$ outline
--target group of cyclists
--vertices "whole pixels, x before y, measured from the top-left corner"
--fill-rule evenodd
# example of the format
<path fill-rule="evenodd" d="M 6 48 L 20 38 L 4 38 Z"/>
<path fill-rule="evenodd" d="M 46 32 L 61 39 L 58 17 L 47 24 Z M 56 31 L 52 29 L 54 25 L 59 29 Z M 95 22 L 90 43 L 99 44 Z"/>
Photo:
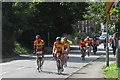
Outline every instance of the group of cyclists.
<path fill-rule="evenodd" d="M 61 66 L 61 70 L 62 72 L 64 71 L 63 67 L 67 67 L 65 65 L 65 58 L 67 54 L 67 59 L 69 59 L 69 57 L 68 53 L 70 49 L 70 45 L 68 39 L 67 41 L 67 37 L 64 37 L 62 42 L 61 40 L 61 37 L 56 37 L 56 40 L 53 45 L 53 49 L 52 54 L 54 58 L 56 61 L 57 64 L 58 58 L 57 56 L 60 55 L 59 59 L 61 63 L 60 62 Z M 79 50 L 81 50 L 82 57 L 81 55 L 83 61 L 84 59 L 85 61 L 86 51 L 88 54 L 88 58 L 91 54 L 91 47 L 93 47 L 93 51 L 94 55 L 95 55 L 97 51 L 98 41 L 96 37 L 95 37 L 91 40 L 88 36 L 86 39 L 82 38 L 81 39 L 79 43 Z M 38 70 L 39 65 L 38 67 L 39 63 L 38 65 L 39 58 L 37 53 L 38 51 L 42 51 L 41 57 L 42 56 L 41 62 L 43 63 L 41 63 L 43 66 L 44 60 L 44 40 L 41 39 L 40 35 L 38 35 L 37 34 L 36 39 L 34 42 L 34 55 L 36 55 L 37 68 Z M 104 48 L 106 48 L 106 37 L 104 40 Z"/>
<path fill-rule="evenodd" d="M 98 41 L 96 37 L 95 36 L 91 42 L 91 40 L 88 36 L 86 40 L 85 41 L 83 37 L 79 43 L 79 49 L 81 50 L 82 56 L 81 55 L 82 59 L 86 59 L 84 58 L 86 54 L 85 53 L 87 49 L 88 57 L 91 55 L 91 48 L 93 45 L 93 51 L 95 55 L 97 51 Z"/>
<path fill-rule="evenodd" d="M 53 51 L 52 52 L 53 56 L 57 63 L 58 58 L 57 60 L 57 54 L 59 53 L 60 54 L 61 66 L 62 71 L 64 71 L 63 67 L 64 65 L 64 56 L 66 53 L 67 57 L 68 58 L 69 58 L 68 54 L 69 48 L 70 50 L 70 45 L 68 39 L 67 41 L 67 37 L 64 37 L 62 42 L 61 40 L 61 37 L 57 37 L 56 40 L 53 45 Z M 93 38 L 92 42 L 89 38 L 88 36 L 86 40 L 84 40 L 84 38 L 81 39 L 79 43 L 79 49 L 81 49 L 82 56 L 80 57 L 83 57 L 84 60 L 85 58 L 84 59 L 85 56 L 86 49 L 89 57 L 91 54 L 91 46 L 96 46 L 95 47 L 96 52 L 97 50 L 97 46 L 94 45 L 97 45 L 98 43 L 96 36 L 95 38 Z M 38 36 L 37 34 L 36 39 L 34 42 L 34 54 L 36 54 L 37 70 L 38 68 L 38 54 L 35 53 L 38 51 L 42 51 L 42 66 L 44 62 L 44 51 L 43 53 L 44 47 L 44 42 L 41 38 L 39 34 Z"/>
<path fill-rule="evenodd" d="M 70 48 L 69 41 L 68 42 L 67 37 L 64 37 L 62 42 L 61 40 L 61 37 L 57 37 L 56 40 L 53 45 L 53 53 L 52 51 L 53 56 L 57 63 L 58 57 L 57 59 L 57 55 L 59 52 L 61 63 L 61 67 L 62 73 L 64 70 L 63 68 L 64 64 L 64 54 L 67 54 L 67 58 L 69 58 L 68 53 L 68 52 Z M 37 70 L 38 68 L 38 55 L 37 53 L 36 55 L 37 51 L 42 51 L 42 66 L 44 62 L 44 51 L 43 53 L 44 47 L 44 42 L 40 37 L 40 35 L 38 35 L 37 34 L 36 39 L 34 42 L 34 53 L 37 57 L 36 58 L 37 62 L 36 60 L 37 64 Z"/>

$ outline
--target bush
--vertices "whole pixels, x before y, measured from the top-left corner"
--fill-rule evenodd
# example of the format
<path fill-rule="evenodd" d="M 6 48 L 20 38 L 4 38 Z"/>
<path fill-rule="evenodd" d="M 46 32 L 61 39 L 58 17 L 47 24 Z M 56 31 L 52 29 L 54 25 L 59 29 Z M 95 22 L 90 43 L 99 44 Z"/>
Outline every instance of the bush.
<path fill-rule="evenodd" d="M 15 47 L 15 52 L 19 54 L 26 54 L 30 53 L 30 50 L 24 47 L 19 43 L 15 41 L 14 43 Z"/>

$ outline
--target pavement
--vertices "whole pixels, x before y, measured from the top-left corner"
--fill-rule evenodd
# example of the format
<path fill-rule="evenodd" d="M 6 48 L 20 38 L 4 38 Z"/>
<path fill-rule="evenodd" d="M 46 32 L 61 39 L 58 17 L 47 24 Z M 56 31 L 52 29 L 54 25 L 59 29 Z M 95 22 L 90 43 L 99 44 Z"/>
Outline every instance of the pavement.
<path fill-rule="evenodd" d="M 2 74 L 1 72 L 2 78 L 65 78 L 63 79 L 74 78 L 102 78 L 105 76 L 103 75 L 104 71 L 103 72 L 102 68 L 105 64 L 105 56 L 106 52 L 103 48 L 103 47 L 102 43 L 98 48 L 98 50 L 97 55 L 93 55 L 93 52 L 92 55 L 90 57 L 86 56 L 86 60 L 81 60 L 81 57 L 80 50 L 77 49 L 73 50 L 70 51 L 70 59 L 68 61 L 68 67 L 64 69 L 64 73 L 63 71 L 62 75 L 58 75 L 57 73 L 57 69 L 55 60 L 53 59 L 52 55 L 45 55 L 45 62 L 43 66 L 43 71 L 39 73 L 38 72 L 36 69 L 36 63 L 35 56 L 31 56 L 27 57 L 26 55 L 21 55 L 25 58 L 18 59 L 20 60 L 15 60 L 7 62 L 0 64 L 0 67 L 2 67 Z M 110 59 L 111 61 L 115 61 L 115 56 L 114 58 L 111 54 L 110 57 L 111 55 Z M 112 52 L 111 48 L 110 51 L 111 52 Z M 82 70 L 80 69 L 83 68 Z M 75 47 L 74 45 L 73 47 Z"/>
<path fill-rule="evenodd" d="M 100 57 L 96 60 L 88 64 L 88 65 L 77 71 L 67 78 L 104 78 L 105 77 L 104 72 L 103 68 L 102 70 L 103 66 L 105 66 L 105 60 L 106 56 L 102 56 Z M 110 55 L 110 63 L 111 65 L 114 60 L 115 62 L 115 58 L 113 58 L 113 55 Z"/>

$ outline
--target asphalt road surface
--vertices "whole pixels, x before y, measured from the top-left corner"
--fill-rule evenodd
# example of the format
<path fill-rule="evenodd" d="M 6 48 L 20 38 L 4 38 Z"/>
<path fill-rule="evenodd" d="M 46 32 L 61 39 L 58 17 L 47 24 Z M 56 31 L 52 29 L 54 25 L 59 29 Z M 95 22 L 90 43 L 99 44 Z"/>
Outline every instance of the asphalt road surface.
<path fill-rule="evenodd" d="M 43 67 L 43 71 L 39 73 L 36 68 L 36 63 L 35 56 L 30 57 L 28 58 L 24 58 L 19 60 L 15 60 L 13 61 L 7 62 L 0 64 L 0 67 L 2 67 L 2 74 L 1 72 L 2 78 L 67 78 L 72 74 L 84 66 L 93 61 L 94 61 L 101 56 L 106 54 L 106 52 L 103 48 L 103 44 L 102 44 L 98 46 L 98 50 L 97 55 L 93 55 L 93 52 L 89 58 L 86 54 L 86 58 L 85 60 L 81 60 L 81 57 L 80 50 L 78 50 L 78 46 L 71 46 L 71 50 L 72 49 L 69 53 L 70 53 L 69 55 L 70 57 L 68 61 L 68 65 L 65 69 L 64 67 L 64 72 L 60 75 L 57 74 L 57 70 L 56 63 L 52 55 L 45 55 L 45 61 Z M 112 52 L 111 50 L 110 48 L 110 52 Z"/>

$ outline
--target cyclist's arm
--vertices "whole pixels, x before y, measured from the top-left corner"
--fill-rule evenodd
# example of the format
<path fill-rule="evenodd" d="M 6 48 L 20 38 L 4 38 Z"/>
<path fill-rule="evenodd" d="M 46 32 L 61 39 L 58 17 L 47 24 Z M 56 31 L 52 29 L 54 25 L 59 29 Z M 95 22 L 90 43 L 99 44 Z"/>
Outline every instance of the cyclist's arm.
<path fill-rule="evenodd" d="M 33 52 L 35 55 L 36 51 L 36 45 L 34 45 Z"/>
<path fill-rule="evenodd" d="M 67 52 L 70 48 L 70 45 L 68 45 L 67 50 Z"/>
<path fill-rule="evenodd" d="M 44 41 L 42 39 L 42 50 L 44 50 Z"/>
<path fill-rule="evenodd" d="M 53 53 L 55 53 L 55 46 L 53 44 Z"/>
<path fill-rule="evenodd" d="M 67 48 L 66 51 L 69 51 L 70 47 L 70 43 L 68 42 Z"/>

